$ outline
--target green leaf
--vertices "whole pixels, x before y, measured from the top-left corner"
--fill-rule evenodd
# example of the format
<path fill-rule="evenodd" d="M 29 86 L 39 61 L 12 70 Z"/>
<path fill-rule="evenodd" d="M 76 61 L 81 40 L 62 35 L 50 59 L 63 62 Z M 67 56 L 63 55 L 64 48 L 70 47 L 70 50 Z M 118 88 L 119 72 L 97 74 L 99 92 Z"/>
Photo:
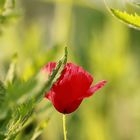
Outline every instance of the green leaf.
<path fill-rule="evenodd" d="M 10 102 L 15 104 L 19 102 L 19 100 L 23 100 L 21 99 L 26 97 L 24 96 L 27 96 L 25 100 L 29 99 L 30 96 L 31 98 L 31 93 L 39 83 L 36 83 L 40 81 L 38 81 L 33 77 L 31 78 L 27 81 L 19 80 L 21 79 L 16 79 L 13 84 L 9 84 L 7 87 L 7 94 L 8 92 L 7 97 L 7 102 Z M 16 94 L 19 93 L 21 94 Z"/>
<path fill-rule="evenodd" d="M 22 129 L 25 123 L 29 118 L 32 114 L 34 109 L 34 101 L 35 100 L 31 99 L 22 104 L 17 107 L 14 108 L 12 112 L 13 112 L 12 117 L 12 118 L 9 122 L 7 126 L 6 132 L 5 135 L 5 139 L 3 140 L 14 140 L 17 135 Z"/>
<path fill-rule="evenodd" d="M 110 9 L 110 10 L 112 13 L 114 15 L 119 19 L 125 23 L 131 26 L 132 27 L 136 28 L 140 28 L 140 16 L 135 13 L 136 14 L 130 14 L 125 11 L 123 12 L 119 10 L 114 9 Z"/>

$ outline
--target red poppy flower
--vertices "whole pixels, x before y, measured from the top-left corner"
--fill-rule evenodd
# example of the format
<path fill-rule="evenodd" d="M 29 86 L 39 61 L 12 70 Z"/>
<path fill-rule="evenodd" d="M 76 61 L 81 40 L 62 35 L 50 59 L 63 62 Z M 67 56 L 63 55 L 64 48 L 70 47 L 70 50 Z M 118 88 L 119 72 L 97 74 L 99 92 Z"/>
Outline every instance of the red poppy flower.
<path fill-rule="evenodd" d="M 94 94 L 94 93 L 105 85 L 106 81 L 102 81 L 93 86 L 91 86 L 93 80 L 92 76 L 81 67 L 77 66 L 76 65 L 71 63 L 67 63 L 60 77 L 56 83 L 52 86 L 51 90 L 48 93 L 47 92 L 45 97 L 49 99 L 52 103 L 56 109 L 58 111 L 64 114 L 68 114 L 71 113 L 77 109 L 81 103 L 83 99 L 89 97 Z M 49 72 L 51 75 L 52 70 L 55 68 L 56 64 L 55 62 L 49 62 L 43 69 L 45 72 Z"/>

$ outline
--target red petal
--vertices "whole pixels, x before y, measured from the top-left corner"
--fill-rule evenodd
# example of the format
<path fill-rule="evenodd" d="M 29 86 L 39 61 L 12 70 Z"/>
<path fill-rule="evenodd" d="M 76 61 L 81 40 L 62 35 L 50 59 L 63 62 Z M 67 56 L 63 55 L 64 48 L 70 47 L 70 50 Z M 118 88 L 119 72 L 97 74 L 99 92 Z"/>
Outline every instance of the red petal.
<path fill-rule="evenodd" d="M 80 100 L 76 100 L 71 103 L 67 106 L 63 112 L 60 113 L 68 114 L 74 112 L 80 105 L 82 101 L 82 99 Z"/>
<path fill-rule="evenodd" d="M 62 80 L 61 83 L 65 85 L 64 83 L 68 83 L 67 87 L 68 85 L 67 89 L 71 89 L 69 90 L 65 90 L 65 92 L 68 92 L 69 97 L 73 99 L 73 100 L 77 100 L 77 98 L 78 98 L 84 94 L 89 88 L 93 80 L 92 76 L 87 72 L 80 67 L 75 65 L 71 63 L 68 63 L 66 67 L 66 71 Z"/>
<path fill-rule="evenodd" d="M 79 106 L 81 104 L 82 100 L 83 99 L 78 100 L 80 99 L 73 101 L 67 105 L 63 105 L 63 104 L 61 101 L 60 103 L 58 99 L 56 100 L 55 96 L 54 98 L 55 94 L 53 91 L 51 91 L 46 95 L 46 99 L 47 97 L 53 104 L 56 110 L 64 114 L 68 114 L 75 111 Z"/>
<path fill-rule="evenodd" d="M 101 81 L 89 89 L 86 93 L 84 97 L 85 99 L 85 97 L 89 97 L 93 95 L 96 91 L 102 88 L 102 87 L 108 82 L 104 80 L 102 81 Z"/>

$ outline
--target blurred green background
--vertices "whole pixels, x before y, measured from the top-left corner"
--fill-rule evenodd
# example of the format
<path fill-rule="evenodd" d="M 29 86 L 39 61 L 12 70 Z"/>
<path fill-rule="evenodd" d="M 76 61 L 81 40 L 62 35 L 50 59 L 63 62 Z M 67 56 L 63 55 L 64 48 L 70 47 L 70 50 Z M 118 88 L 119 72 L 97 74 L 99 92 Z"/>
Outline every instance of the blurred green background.
<path fill-rule="evenodd" d="M 77 111 L 67 116 L 67 122 L 68 140 L 140 140 L 140 89 L 139 85 L 140 81 L 140 74 L 139 70 L 140 66 L 140 31 L 128 27 L 109 14 L 103 2 L 104 1 L 82 0 L 19 0 L 16 3 L 16 11 L 19 15 L 17 18 L 4 24 L 0 24 L 0 28 L 1 32 L 0 37 L 0 79 L 4 79 L 6 73 L 12 56 L 16 51 L 18 54 L 18 72 L 21 77 L 26 80 L 29 78 L 39 69 L 45 64 L 50 61 L 58 61 L 63 54 L 63 50 L 65 46 L 68 46 L 69 55 L 68 60 L 82 66 L 94 76 L 95 83 L 103 79 L 108 81 L 108 84 L 101 90 L 92 97 L 83 101 L 83 102 Z M 47 127 L 39 139 L 42 140 L 63 140 L 62 121 L 62 114 L 56 112 L 54 108 L 51 106 L 52 113 Z M 134 10 L 132 5 L 128 5 L 123 2 L 124 7 L 132 11 Z M 121 5 L 119 0 L 111 3 L 115 8 L 120 5 Z M 44 103 L 49 102 L 44 98 Z"/>

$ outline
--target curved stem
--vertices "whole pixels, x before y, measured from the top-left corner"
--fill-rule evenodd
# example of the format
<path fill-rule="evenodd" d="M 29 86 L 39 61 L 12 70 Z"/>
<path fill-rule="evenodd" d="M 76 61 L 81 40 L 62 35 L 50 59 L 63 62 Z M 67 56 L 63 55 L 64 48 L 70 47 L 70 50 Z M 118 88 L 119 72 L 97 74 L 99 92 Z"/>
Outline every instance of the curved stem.
<path fill-rule="evenodd" d="M 67 140 L 67 136 L 66 125 L 66 117 L 63 113 L 63 128 L 64 140 Z"/>

